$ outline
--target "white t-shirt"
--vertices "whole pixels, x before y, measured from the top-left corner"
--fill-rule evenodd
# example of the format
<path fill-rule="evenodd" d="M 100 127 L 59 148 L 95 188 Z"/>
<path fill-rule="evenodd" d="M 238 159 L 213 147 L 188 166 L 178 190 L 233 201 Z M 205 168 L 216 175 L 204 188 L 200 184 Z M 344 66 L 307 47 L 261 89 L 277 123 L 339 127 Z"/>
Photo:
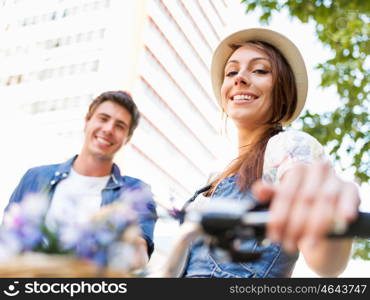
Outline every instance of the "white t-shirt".
<path fill-rule="evenodd" d="M 55 190 L 45 221 L 47 226 L 52 229 L 61 224 L 79 224 L 88 220 L 91 215 L 99 210 L 102 202 L 102 191 L 107 184 L 110 177 L 110 175 L 102 177 L 94 177 L 79 175 L 72 167 L 69 176 L 65 179 L 59 182 Z"/>

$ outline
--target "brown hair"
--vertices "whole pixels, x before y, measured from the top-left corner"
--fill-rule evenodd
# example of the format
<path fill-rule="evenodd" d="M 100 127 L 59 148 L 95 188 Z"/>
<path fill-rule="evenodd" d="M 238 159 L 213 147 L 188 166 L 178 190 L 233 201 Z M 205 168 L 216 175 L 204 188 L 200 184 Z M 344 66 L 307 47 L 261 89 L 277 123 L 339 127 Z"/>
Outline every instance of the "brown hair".
<path fill-rule="evenodd" d="M 224 179 L 234 174 L 239 174 L 238 185 L 242 192 L 250 187 L 253 183 L 262 176 L 264 160 L 264 155 L 267 143 L 270 138 L 283 130 L 280 121 L 287 120 L 293 115 L 297 105 L 297 91 L 295 79 L 292 69 L 282 54 L 273 46 L 265 42 L 259 41 L 250 41 L 240 44 L 229 45 L 234 51 L 242 46 L 249 45 L 254 47 L 262 51 L 269 57 L 271 64 L 271 69 L 273 84 L 272 94 L 271 117 L 265 123 L 269 127 L 261 135 L 258 141 L 252 145 L 248 145 L 248 149 L 241 155 L 232 161 L 225 171 L 221 173 L 218 177 L 211 182 L 211 189 L 205 194 L 208 196 L 214 192 L 218 184 Z"/>
<path fill-rule="evenodd" d="M 86 117 L 87 120 L 89 120 L 99 105 L 106 101 L 110 101 L 115 103 L 126 109 L 130 114 L 132 118 L 131 119 L 128 135 L 128 138 L 132 136 L 134 131 L 138 125 L 140 117 L 140 113 L 130 94 L 124 91 L 108 91 L 103 93 L 93 100 L 89 107 Z"/>

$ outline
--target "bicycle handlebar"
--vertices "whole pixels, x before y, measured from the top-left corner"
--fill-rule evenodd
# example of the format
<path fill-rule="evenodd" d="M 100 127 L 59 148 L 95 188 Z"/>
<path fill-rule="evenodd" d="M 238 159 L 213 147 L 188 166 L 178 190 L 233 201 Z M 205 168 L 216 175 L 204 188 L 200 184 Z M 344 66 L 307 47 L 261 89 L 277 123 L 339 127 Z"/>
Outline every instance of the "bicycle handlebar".
<path fill-rule="evenodd" d="M 266 229 L 266 225 L 269 219 L 269 213 L 266 207 L 256 207 L 251 212 L 251 205 L 246 202 L 229 199 L 225 199 L 219 202 L 214 199 L 207 206 L 200 209 L 191 209 L 185 214 L 186 218 L 181 231 L 174 244 L 174 246 L 162 271 L 159 277 L 178 277 L 179 273 L 186 261 L 189 246 L 196 238 L 205 234 L 209 238 L 210 247 L 219 247 L 227 251 L 231 260 L 235 262 L 248 261 L 252 261 L 260 258 L 261 253 L 257 251 L 250 252 L 237 250 L 233 241 L 240 238 L 253 238 L 261 241 L 265 239 Z M 342 224 L 335 226 L 332 232 L 328 234 L 328 238 L 370 238 L 370 213 L 359 212 L 358 217 L 355 221 L 345 226 Z"/>
<path fill-rule="evenodd" d="M 209 234 L 216 234 L 223 231 L 238 228 L 253 229 L 255 234 L 251 237 L 260 238 L 264 238 L 265 236 L 266 227 L 269 217 L 269 211 L 262 211 L 260 212 L 247 212 L 243 214 L 233 214 L 235 215 L 227 214 L 213 213 L 211 212 L 203 214 L 201 218 L 201 224 L 204 231 Z M 326 236 L 329 238 L 370 238 L 370 213 L 363 212 L 359 212 L 356 220 L 348 224 L 343 224 L 338 220 L 334 225 L 333 231 Z"/>
<path fill-rule="evenodd" d="M 266 240 L 266 228 L 269 218 L 269 212 L 266 206 L 256 206 L 251 210 L 250 203 L 246 202 L 229 199 L 219 199 L 214 201 L 200 210 L 193 212 L 193 216 L 190 214 L 189 218 L 199 223 L 203 232 L 210 237 L 209 242 L 210 248 L 218 247 L 227 251 L 230 257 L 234 261 L 245 261 L 258 259 L 261 253 L 254 251 L 246 251 L 238 250 L 234 242 L 235 240 L 252 239 L 259 241 Z M 349 224 L 335 220 L 332 231 L 326 236 L 329 238 L 370 238 L 370 213 L 363 212 L 359 212 L 356 220 Z"/>

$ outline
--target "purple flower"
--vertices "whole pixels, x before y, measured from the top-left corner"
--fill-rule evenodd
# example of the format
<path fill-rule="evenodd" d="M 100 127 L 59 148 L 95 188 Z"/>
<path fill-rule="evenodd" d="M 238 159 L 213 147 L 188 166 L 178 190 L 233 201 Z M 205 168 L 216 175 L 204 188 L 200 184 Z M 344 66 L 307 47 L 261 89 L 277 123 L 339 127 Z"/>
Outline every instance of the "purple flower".
<path fill-rule="evenodd" d="M 94 261 L 99 266 L 111 266 L 120 262 L 119 266 L 129 268 L 131 255 L 134 251 L 134 247 L 125 243 L 121 238 L 127 229 L 137 225 L 138 214 L 146 213 L 145 198 L 148 191 L 135 190 L 127 192 L 121 200 L 104 207 L 86 223 L 78 224 L 66 223 L 52 229 L 48 227 L 44 222 L 47 210 L 48 200 L 42 195 L 29 195 L 22 202 L 13 204 L 4 216 L 4 223 L 0 228 L 0 260 L 27 251 L 39 251 L 49 253 L 71 253 L 76 256 Z"/>

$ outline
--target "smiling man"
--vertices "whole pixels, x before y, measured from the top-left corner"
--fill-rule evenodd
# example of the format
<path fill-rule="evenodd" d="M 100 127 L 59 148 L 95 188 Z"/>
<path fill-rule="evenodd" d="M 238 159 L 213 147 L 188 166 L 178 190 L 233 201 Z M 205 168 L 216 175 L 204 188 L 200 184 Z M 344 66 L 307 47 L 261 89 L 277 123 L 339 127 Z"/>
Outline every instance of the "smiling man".
<path fill-rule="evenodd" d="M 11 196 L 7 209 L 13 202 L 21 202 L 27 194 L 47 192 L 50 203 L 45 221 L 49 227 L 56 228 L 67 222 L 79 223 L 87 220 L 103 206 L 121 199 L 132 199 L 132 194 L 139 196 L 140 206 L 135 203 L 131 203 L 137 211 L 142 236 L 138 238 L 139 247 L 138 251 L 140 258 L 135 258 L 143 264 L 147 261 L 154 249 L 153 238 L 154 226 L 157 218 L 155 205 L 149 186 L 140 180 L 129 176 L 122 176 L 117 165 L 113 163 L 114 156 L 122 147 L 128 143 L 139 122 L 140 114 L 130 95 L 122 91 L 111 91 L 103 93 L 92 102 L 86 115 L 84 131 L 85 137 L 81 152 L 64 163 L 37 167 L 28 170 Z"/>

